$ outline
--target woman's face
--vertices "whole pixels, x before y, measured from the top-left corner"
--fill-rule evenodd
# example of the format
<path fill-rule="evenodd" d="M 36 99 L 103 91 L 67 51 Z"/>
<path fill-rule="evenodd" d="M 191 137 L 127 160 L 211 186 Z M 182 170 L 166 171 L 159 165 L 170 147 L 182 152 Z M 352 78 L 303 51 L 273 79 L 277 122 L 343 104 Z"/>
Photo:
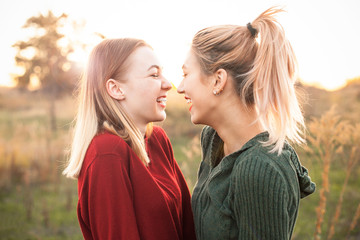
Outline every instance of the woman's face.
<path fill-rule="evenodd" d="M 200 65 L 198 61 L 192 51 L 190 50 L 185 60 L 183 67 L 183 79 L 178 88 L 177 92 L 185 95 L 186 100 L 190 106 L 189 109 L 191 116 L 191 121 L 195 124 L 205 124 L 210 125 L 209 121 L 212 117 L 212 111 L 214 108 L 214 99 L 211 81 L 211 77 L 207 77 L 201 70 Z"/>
<path fill-rule="evenodd" d="M 125 99 L 120 101 L 122 105 L 138 127 L 142 127 L 151 122 L 162 121 L 166 118 L 165 110 L 167 93 L 172 87 L 171 83 L 162 75 L 162 66 L 151 48 L 147 47 L 140 47 L 131 54 L 128 60 L 129 62 L 129 67 L 126 74 L 125 81 L 121 87 L 124 91 Z"/>

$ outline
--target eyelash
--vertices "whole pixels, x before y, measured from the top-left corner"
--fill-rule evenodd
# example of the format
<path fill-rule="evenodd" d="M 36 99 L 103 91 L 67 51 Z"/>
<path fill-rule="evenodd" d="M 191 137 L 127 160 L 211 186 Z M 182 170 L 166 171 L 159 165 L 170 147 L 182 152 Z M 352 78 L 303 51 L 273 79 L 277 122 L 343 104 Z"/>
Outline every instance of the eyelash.
<path fill-rule="evenodd" d="M 155 73 L 157 74 L 152 74 L 151 77 L 158 78 L 159 76 L 159 74 Z"/>

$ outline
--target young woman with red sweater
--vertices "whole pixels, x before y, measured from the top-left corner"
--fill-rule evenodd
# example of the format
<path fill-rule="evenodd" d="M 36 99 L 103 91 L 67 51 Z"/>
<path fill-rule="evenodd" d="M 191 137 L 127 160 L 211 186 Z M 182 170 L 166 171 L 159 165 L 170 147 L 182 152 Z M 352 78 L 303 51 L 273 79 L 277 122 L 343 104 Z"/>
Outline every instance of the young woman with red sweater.
<path fill-rule="evenodd" d="M 108 39 L 97 45 L 92 52 L 80 86 L 79 103 L 70 159 L 64 173 L 67 177 L 78 178 L 78 191 L 79 199 L 77 209 L 80 226 L 85 239 L 127 239 L 160 240 L 195 239 L 194 225 L 190 202 L 190 194 L 183 176 L 175 160 L 170 142 L 164 131 L 159 127 L 153 127 L 150 123 L 164 120 L 166 116 L 165 112 L 167 91 L 171 90 L 171 85 L 162 74 L 162 68 L 151 47 L 142 40 L 132 39 Z"/>

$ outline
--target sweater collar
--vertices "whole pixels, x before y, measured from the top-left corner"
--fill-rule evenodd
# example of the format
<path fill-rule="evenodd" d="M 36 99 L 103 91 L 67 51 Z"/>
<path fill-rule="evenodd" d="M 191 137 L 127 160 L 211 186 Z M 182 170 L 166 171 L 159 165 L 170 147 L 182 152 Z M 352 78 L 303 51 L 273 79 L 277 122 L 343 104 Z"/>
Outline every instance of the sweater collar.
<path fill-rule="evenodd" d="M 242 148 L 226 156 L 224 156 L 224 143 L 223 141 L 215 130 L 213 130 L 214 132 L 212 135 L 211 140 L 210 157 L 210 161 L 209 163 L 211 167 L 214 167 L 219 164 L 220 160 L 223 162 L 222 159 L 225 160 L 224 157 L 228 159 L 236 159 L 239 154 L 256 145 L 261 144 L 261 142 L 264 142 L 268 140 L 269 136 L 268 132 L 263 132 L 258 134 L 251 139 L 242 146 Z"/>

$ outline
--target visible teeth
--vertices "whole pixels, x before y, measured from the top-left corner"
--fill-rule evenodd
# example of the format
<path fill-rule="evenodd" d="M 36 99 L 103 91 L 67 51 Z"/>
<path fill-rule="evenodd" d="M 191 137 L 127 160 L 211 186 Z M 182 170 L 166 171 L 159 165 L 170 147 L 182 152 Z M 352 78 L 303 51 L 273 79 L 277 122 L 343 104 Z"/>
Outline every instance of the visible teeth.
<path fill-rule="evenodd" d="M 158 97 L 157 102 L 161 102 L 166 103 L 167 99 L 165 98 L 159 98 Z"/>
<path fill-rule="evenodd" d="M 187 103 L 192 103 L 191 99 L 186 99 Z"/>

